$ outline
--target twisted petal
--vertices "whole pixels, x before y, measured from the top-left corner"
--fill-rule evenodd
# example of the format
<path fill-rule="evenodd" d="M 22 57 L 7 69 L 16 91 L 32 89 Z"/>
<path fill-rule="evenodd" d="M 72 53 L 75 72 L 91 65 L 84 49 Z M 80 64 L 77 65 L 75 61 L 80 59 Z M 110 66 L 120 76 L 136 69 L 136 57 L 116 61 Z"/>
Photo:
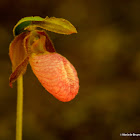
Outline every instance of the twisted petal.
<path fill-rule="evenodd" d="M 12 64 L 12 71 L 13 71 L 18 67 L 16 66 L 20 65 L 23 60 L 27 57 L 27 53 L 25 48 L 24 45 L 24 39 L 28 33 L 24 33 L 26 32 L 23 33 L 16 37 L 15 38 L 11 43 L 9 47 L 9 54 Z"/>
<path fill-rule="evenodd" d="M 43 31 L 37 31 L 39 35 L 40 33 L 40 36 L 43 36 L 45 37 L 45 47 L 48 52 L 55 52 L 55 49 L 53 44 L 47 33 Z M 40 37 L 40 38 L 41 38 L 42 37 Z"/>
<path fill-rule="evenodd" d="M 60 101 L 67 102 L 71 100 L 75 97 L 78 92 L 79 88 L 79 80 L 77 74 L 77 73 L 74 67 L 66 58 L 61 55 L 57 53 L 45 53 L 42 55 L 32 54 L 32 55 L 29 60 L 31 66 L 34 73 L 44 88 Z"/>
<path fill-rule="evenodd" d="M 9 79 L 10 79 L 10 83 L 9 83 L 12 88 L 12 83 L 15 82 L 18 77 L 26 71 L 26 69 L 28 62 L 29 59 L 27 53 L 26 47 L 24 45 L 24 40 L 28 34 L 29 33 L 24 33 L 26 32 L 22 33 L 19 36 L 15 37 L 15 38 L 11 43 L 9 49 L 9 54 L 12 64 L 12 73 Z"/>
<path fill-rule="evenodd" d="M 12 87 L 12 83 L 15 82 L 20 75 L 25 73 L 28 63 L 29 59 L 29 57 L 27 57 L 23 60 L 24 61 L 20 63 L 22 64 L 19 64 L 12 74 L 11 73 L 9 80 L 10 78 L 9 82 L 10 81 L 9 85 L 11 86 L 9 87 Z"/>

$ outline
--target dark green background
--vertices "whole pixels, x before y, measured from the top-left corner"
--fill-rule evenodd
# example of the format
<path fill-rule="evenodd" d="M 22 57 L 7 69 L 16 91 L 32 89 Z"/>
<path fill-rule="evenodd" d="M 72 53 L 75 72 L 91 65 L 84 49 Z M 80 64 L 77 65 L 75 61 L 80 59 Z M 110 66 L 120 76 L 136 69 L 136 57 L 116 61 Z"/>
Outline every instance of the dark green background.
<path fill-rule="evenodd" d="M 22 18 L 26 16 L 39 16 L 43 17 L 47 16 L 52 17 L 64 18 L 68 20 L 77 28 L 78 34 L 66 35 L 61 35 L 49 32 L 49 34 L 55 46 L 57 52 L 64 56 L 74 65 L 77 70 L 80 81 L 80 89 L 78 94 L 75 99 L 70 102 L 66 103 L 61 102 L 56 99 L 43 88 L 31 70 L 30 64 L 24 77 L 24 96 L 23 129 L 23 140 L 122 140 L 120 139 L 130 140 L 135 137 L 120 137 L 120 133 L 140 133 L 140 0 L 33 0 L 1 0 L 0 3 L 0 140 L 15 140 L 16 106 L 16 82 L 12 90 L 9 86 L 9 77 L 11 73 L 11 63 L 8 54 L 10 42 L 13 40 L 12 30 L 15 24 Z"/>

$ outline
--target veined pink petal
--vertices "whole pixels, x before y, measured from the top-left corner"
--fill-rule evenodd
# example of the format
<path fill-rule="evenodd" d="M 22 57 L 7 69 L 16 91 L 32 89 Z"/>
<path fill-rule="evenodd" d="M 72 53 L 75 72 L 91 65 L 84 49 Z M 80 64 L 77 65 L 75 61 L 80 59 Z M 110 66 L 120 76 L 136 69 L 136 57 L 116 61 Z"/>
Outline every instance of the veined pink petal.
<path fill-rule="evenodd" d="M 65 102 L 67 102 L 71 100 L 77 95 L 79 88 L 79 80 L 77 74 L 77 73 L 74 67 L 66 58 L 61 55 L 57 53 L 45 53 L 40 55 L 34 54 L 32 54 L 29 61 L 33 71 L 36 76 L 44 88 L 59 100 Z"/>

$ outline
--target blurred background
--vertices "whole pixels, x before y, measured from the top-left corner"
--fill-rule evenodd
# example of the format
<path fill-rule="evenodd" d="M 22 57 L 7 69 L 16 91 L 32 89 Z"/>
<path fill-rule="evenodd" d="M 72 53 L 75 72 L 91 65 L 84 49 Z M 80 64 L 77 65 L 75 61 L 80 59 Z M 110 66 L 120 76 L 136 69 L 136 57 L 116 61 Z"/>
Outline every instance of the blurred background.
<path fill-rule="evenodd" d="M 130 140 L 135 137 L 120 137 L 120 133 L 140 133 L 140 0 L 72 0 L 9 0 L 0 1 L 0 44 L 1 48 L 0 53 L 0 140 L 15 140 L 16 104 L 16 99 L 17 95 L 16 90 L 16 82 L 11 90 L 9 86 L 9 77 L 11 73 L 11 64 L 8 53 L 9 49 L 9 45 L 13 38 L 12 30 L 15 24 L 22 18 L 26 16 L 35 16 L 64 18 L 68 20 L 76 27 L 78 34 L 66 35 L 62 35 L 48 32 L 55 46 L 57 52 L 64 56 L 74 65 L 77 70 L 80 82 L 80 89 L 78 94 L 75 99 L 67 103 L 60 102 L 43 88 L 31 70 L 30 64 L 28 67 L 25 75 L 24 76 L 24 101 L 23 124 L 23 140 L 122 140 L 120 139 Z"/>

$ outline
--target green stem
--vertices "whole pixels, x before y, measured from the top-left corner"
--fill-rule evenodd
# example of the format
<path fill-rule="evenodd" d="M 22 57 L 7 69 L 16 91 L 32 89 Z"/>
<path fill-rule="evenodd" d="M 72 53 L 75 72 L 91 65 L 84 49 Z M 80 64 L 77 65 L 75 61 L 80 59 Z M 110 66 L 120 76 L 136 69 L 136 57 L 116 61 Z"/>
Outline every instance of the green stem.
<path fill-rule="evenodd" d="M 16 124 L 16 140 L 22 140 L 22 122 L 23 108 L 23 76 L 21 75 L 17 80 L 17 109 Z"/>

